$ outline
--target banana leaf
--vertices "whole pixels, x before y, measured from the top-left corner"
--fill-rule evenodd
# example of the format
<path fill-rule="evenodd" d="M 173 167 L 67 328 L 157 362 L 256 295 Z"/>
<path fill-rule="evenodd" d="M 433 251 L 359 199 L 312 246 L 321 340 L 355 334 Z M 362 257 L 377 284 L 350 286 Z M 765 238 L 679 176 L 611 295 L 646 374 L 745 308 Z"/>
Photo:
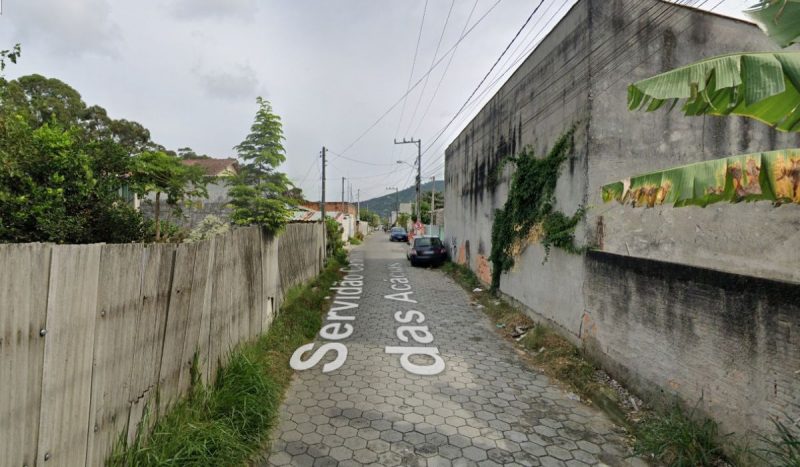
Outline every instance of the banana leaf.
<path fill-rule="evenodd" d="M 666 104 L 673 108 L 679 101 L 684 101 L 682 111 L 688 116 L 711 115 L 725 116 L 736 115 L 752 118 L 783 131 L 800 132 L 800 52 L 781 52 L 777 53 L 742 53 L 719 56 L 699 61 L 632 84 L 628 88 L 628 106 L 630 110 L 654 111 Z"/>
<path fill-rule="evenodd" d="M 676 207 L 692 205 L 702 206 L 723 201 L 732 202 L 768 200 L 777 203 L 800 203 L 800 149 L 784 149 L 773 151 L 740 155 L 702 162 L 636 176 L 602 186 L 602 196 L 605 203 L 614 200 L 636 207 L 651 207 L 664 204 L 672 204 Z"/>
<path fill-rule="evenodd" d="M 774 41 L 782 47 L 786 47 L 794 43 L 800 42 L 800 0 L 763 0 L 743 12 L 752 20 Z"/>

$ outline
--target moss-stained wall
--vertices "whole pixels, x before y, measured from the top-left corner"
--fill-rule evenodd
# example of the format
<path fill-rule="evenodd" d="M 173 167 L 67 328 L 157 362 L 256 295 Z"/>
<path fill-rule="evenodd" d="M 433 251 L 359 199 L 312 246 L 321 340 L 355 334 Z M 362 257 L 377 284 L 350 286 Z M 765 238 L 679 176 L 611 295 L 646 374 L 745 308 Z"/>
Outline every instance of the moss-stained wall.
<path fill-rule="evenodd" d="M 490 183 L 490 175 L 502 160 L 529 144 L 542 156 L 565 130 L 577 122 L 574 153 L 563 165 L 555 193 L 559 210 L 570 214 L 583 204 L 590 210 L 576 231 L 578 243 L 595 246 L 600 253 L 574 255 L 553 248 L 546 263 L 544 250 L 534 241 L 518 255 L 513 269 L 501 276 L 500 291 L 528 308 L 533 315 L 550 320 L 575 342 L 587 339 L 588 347 L 612 373 L 645 395 L 675 394 L 692 406 L 703 398 L 702 407 L 723 424 L 723 432 L 767 427 L 769 415 L 800 417 L 800 379 L 796 377 L 800 329 L 796 297 L 800 284 L 800 205 L 775 207 L 768 203 L 641 209 L 602 203 L 600 186 L 627 176 L 748 151 L 800 146 L 800 137 L 777 133 L 759 123 L 735 118 L 688 118 L 677 112 L 632 113 L 626 109 L 626 87 L 630 82 L 716 54 L 738 51 L 769 50 L 776 48 L 757 28 L 747 23 L 656 0 L 581 0 L 445 151 L 447 242 L 453 259 L 469 265 L 487 284 L 491 276 L 491 230 L 495 209 L 504 206 L 514 165 L 507 163 L 496 183 Z M 735 277 L 736 289 L 723 284 Z"/>

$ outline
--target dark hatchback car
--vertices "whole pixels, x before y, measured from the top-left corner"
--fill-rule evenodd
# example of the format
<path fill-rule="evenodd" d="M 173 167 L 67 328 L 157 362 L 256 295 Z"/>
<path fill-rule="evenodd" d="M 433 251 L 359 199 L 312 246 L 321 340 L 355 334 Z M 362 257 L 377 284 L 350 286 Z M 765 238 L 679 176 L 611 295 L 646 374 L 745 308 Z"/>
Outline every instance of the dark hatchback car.
<path fill-rule="evenodd" d="M 441 264 L 447 259 L 447 251 L 439 238 L 435 237 L 420 237 L 414 239 L 413 244 L 407 253 L 407 257 L 410 261 L 412 266 L 423 264 Z"/>
<path fill-rule="evenodd" d="M 408 242 L 408 236 L 406 230 L 401 227 L 393 227 L 390 231 L 390 241 L 397 241 Z"/>

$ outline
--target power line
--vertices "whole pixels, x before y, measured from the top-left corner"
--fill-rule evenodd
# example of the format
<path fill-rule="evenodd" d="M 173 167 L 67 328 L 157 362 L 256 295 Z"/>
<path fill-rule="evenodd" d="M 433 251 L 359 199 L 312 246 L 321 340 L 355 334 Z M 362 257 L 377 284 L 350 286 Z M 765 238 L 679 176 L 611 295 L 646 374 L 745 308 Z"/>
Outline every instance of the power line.
<path fill-rule="evenodd" d="M 357 159 L 348 157 L 334 151 L 328 148 L 328 152 L 334 154 L 335 158 L 341 158 L 349 161 L 366 165 L 377 166 L 392 166 L 396 164 L 384 163 L 376 163 L 364 161 Z"/>
<path fill-rule="evenodd" d="M 408 95 L 411 89 L 411 85 L 418 55 L 419 47 L 424 26 L 425 18 L 428 4 L 428 0 L 426 0 L 424 6 L 420 26 L 410 73 L 407 86 L 407 91 L 405 96 L 403 99 L 403 105 L 394 138 L 397 138 L 403 119 Z"/>
<path fill-rule="evenodd" d="M 552 14 L 544 26 L 525 46 L 522 53 L 518 55 L 514 61 L 495 77 L 493 81 L 480 92 L 472 101 L 468 106 L 470 110 L 479 104 L 480 99 L 493 89 L 496 84 L 508 75 L 509 71 L 514 70 L 517 64 L 524 59 L 528 57 L 537 43 L 537 39 L 547 31 L 552 20 L 556 18 L 560 14 L 562 9 L 569 4 L 565 1 L 554 14 Z M 508 57 L 504 63 L 505 64 L 512 60 L 511 56 L 521 47 L 522 43 L 521 41 L 514 50 Z M 532 27 L 523 39 L 523 41 L 530 33 L 536 29 Z M 428 159 L 428 166 L 432 165 L 436 161 Z M 440 142 L 439 149 L 446 143 Z M 538 20 L 535 24 L 539 24 Z M 429 146 L 426 151 L 431 148 Z"/>
<path fill-rule="evenodd" d="M 440 77 L 432 96 L 429 100 L 425 110 L 416 127 L 412 133 L 417 133 L 429 112 L 432 105 L 437 95 L 442 83 L 457 52 L 457 45 L 449 55 L 449 59 L 441 76 Z M 460 39 L 464 37 L 466 31 L 473 14 L 478 3 L 478 0 L 475 1 L 462 30 L 460 35 Z"/>
<path fill-rule="evenodd" d="M 446 31 L 453 8 L 455 4 L 455 0 L 451 0 L 451 4 L 449 9 L 440 35 L 431 62 L 431 66 L 435 63 L 444 35 Z M 430 77 L 430 73 L 425 79 L 416 104 L 410 118 L 408 126 L 406 130 L 406 134 L 409 134 L 411 127 L 412 126 L 428 83 Z"/>
<path fill-rule="evenodd" d="M 345 153 L 362 139 L 402 102 L 405 97 L 422 82 L 425 77 L 429 74 L 443 61 L 446 56 L 459 45 L 488 15 L 502 0 L 498 0 L 470 27 L 466 34 L 459 38 L 456 42 L 426 73 L 421 76 L 419 80 L 414 83 L 408 91 L 404 94 L 393 104 L 374 122 L 353 141 L 342 150 L 342 154 Z"/>
<path fill-rule="evenodd" d="M 537 100 L 536 98 L 543 93 L 550 90 L 554 83 L 558 82 L 573 71 L 586 60 L 593 55 L 608 43 L 609 38 L 595 46 L 590 52 L 583 55 L 581 60 L 559 76 L 555 74 L 562 70 L 577 57 L 581 56 L 580 54 L 576 54 L 563 62 L 559 68 L 552 73 L 549 82 L 544 83 L 537 88 L 541 90 L 535 94 L 524 104 L 522 108 Z M 534 68 L 522 79 L 518 80 L 510 89 L 506 91 L 509 94 L 513 93 L 517 88 L 526 82 L 528 78 L 537 70 Z M 654 1 L 652 5 L 648 8 L 648 12 L 660 6 L 663 7 L 662 13 L 669 10 L 669 4 Z M 443 127 L 438 133 L 436 139 L 440 139 L 447 127 Z M 433 142 L 426 149 L 425 153 L 432 148 Z M 605 24 L 608 25 L 612 19 L 608 19 Z M 632 22 L 622 30 L 633 24 Z"/>
<path fill-rule="evenodd" d="M 555 97 L 548 103 L 543 106 L 540 111 L 523 123 L 524 128 L 528 123 L 549 110 L 560 101 L 563 93 L 571 84 L 562 79 L 573 71 L 586 60 L 590 56 L 594 56 L 596 52 L 613 38 L 618 36 L 619 34 L 612 35 L 596 47 L 582 57 L 580 61 L 567 70 L 559 76 L 553 75 L 549 82 L 536 87 L 542 91 L 533 94 L 518 111 L 523 109 L 534 102 L 538 102 L 537 97 L 546 91 L 551 92 L 552 84 L 559 81 L 564 82 L 563 86 L 558 90 L 552 93 Z M 597 68 L 602 71 L 593 76 L 600 76 L 605 68 L 612 64 L 627 53 L 634 53 L 638 50 L 631 48 L 629 43 L 631 39 L 635 39 L 638 34 L 645 28 L 650 26 L 645 25 L 625 40 L 623 44 L 619 46 L 600 58 L 602 65 Z M 654 2 L 654 5 L 648 8 L 647 12 L 651 11 L 657 6 L 664 6 L 663 10 L 657 14 L 656 20 L 664 17 L 663 23 L 668 21 L 670 17 L 678 14 L 679 9 L 676 9 L 676 4 L 658 2 Z M 513 93 L 516 88 L 526 81 L 524 78 L 519 80 L 508 90 L 503 91 L 507 94 Z M 564 63 L 556 72 L 560 71 L 567 64 L 580 55 L 576 54 Z M 590 75 L 591 71 L 587 66 L 587 70 L 584 74 L 584 80 Z M 443 159 L 434 170 L 439 170 L 444 164 Z M 710 11 L 712 11 L 720 5 L 725 0 L 721 0 L 718 4 L 713 7 Z M 702 6 L 710 0 L 703 0 L 697 7 Z M 536 71 L 535 68 L 530 71 L 526 77 Z M 631 22 L 624 30 L 635 23 Z M 431 146 L 427 146 L 426 151 L 430 150 Z M 678 1 L 677 6 L 687 6 L 681 5 Z M 634 70 L 639 64 L 633 67 Z M 573 96 L 570 101 L 574 99 L 575 95 Z M 485 136 L 481 136 L 481 141 L 484 137 Z M 444 132 L 442 131 L 439 136 Z"/>
<path fill-rule="evenodd" d="M 592 74 L 590 69 L 587 66 L 587 71 L 583 74 L 582 79 L 576 81 L 584 81 L 590 78 L 595 78 L 602 75 L 605 68 L 612 64 L 627 53 L 635 53 L 637 50 L 630 47 L 629 41 L 637 36 L 648 25 L 645 25 L 634 33 L 619 46 L 613 49 L 607 54 L 601 57 L 601 61 L 606 61 L 598 67 L 596 74 Z M 553 77 L 550 81 L 554 83 L 558 81 L 565 82 L 561 89 L 553 92 L 554 98 L 543 106 L 537 113 L 521 124 L 523 128 L 527 127 L 529 123 L 551 109 L 555 105 L 559 103 L 562 96 L 569 84 L 563 78 L 572 71 L 576 69 L 579 65 L 600 48 L 600 47 L 611 39 L 607 39 L 588 54 L 583 57 L 578 63 L 559 77 Z M 659 12 L 654 19 L 657 21 L 663 17 L 662 23 L 666 23 L 670 18 L 678 14 L 680 10 L 674 8 L 676 4 L 658 2 L 654 2 L 654 5 L 664 6 L 664 9 Z M 550 84 L 538 87 L 544 90 L 534 95 L 518 110 L 522 110 L 536 100 L 537 96 L 550 89 L 551 85 Z M 561 103 L 562 106 L 573 100 L 577 97 L 578 93 L 573 93 L 569 100 Z M 438 172 L 444 165 L 443 158 L 434 170 Z M 520 80 L 507 92 L 511 92 L 525 80 Z M 641 62 L 637 63 L 631 70 L 631 71 L 637 67 L 653 54 L 651 54 Z M 703 0 L 698 6 L 702 6 L 710 0 Z M 725 0 L 722 0 L 710 10 L 712 11 Z M 486 137 L 485 132 L 480 137 L 479 141 L 481 141 Z M 649 12 L 655 8 L 652 6 L 646 10 Z M 683 5 L 677 2 L 678 6 L 687 6 L 689 3 Z M 687 18 L 688 14 L 677 20 Z M 631 22 L 625 29 L 635 23 Z M 529 74 L 535 72 L 534 68 Z M 696 1 L 700 0 L 689 0 L 689 2 Z M 577 57 L 577 54 L 571 58 Z"/>
<path fill-rule="evenodd" d="M 452 118 L 445 126 L 439 134 L 435 137 L 433 142 L 429 143 L 429 147 L 436 143 L 436 142 L 450 125 L 464 109 L 475 94 L 480 88 L 515 41 L 533 17 L 543 4 L 545 0 L 540 0 L 540 1 L 511 40 L 504 49 L 500 55 L 472 92 L 465 102 Z"/>
<path fill-rule="evenodd" d="M 596 45 L 589 54 L 584 54 L 579 62 L 570 68 L 560 76 L 556 77 L 556 73 L 562 70 L 577 57 L 582 55 L 575 54 L 561 64 L 561 66 L 551 74 L 551 80 L 538 87 L 541 91 L 537 93 L 523 105 L 523 108 L 536 100 L 537 96 L 550 89 L 552 84 L 562 79 L 590 56 L 599 50 L 609 42 L 610 38 Z M 654 1 L 651 6 L 647 8 L 647 13 L 658 7 L 664 7 L 659 16 L 670 9 L 669 3 Z M 504 92 L 511 94 L 520 86 L 537 70 L 534 68 L 524 78 L 519 80 L 509 89 Z M 517 61 L 528 57 L 532 51 L 519 57 Z M 426 152 L 434 145 L 432 144 L 426 148 Z M 613 20 L 609 19 L 605 24 L 606 26 Z M 627 28 L 634 23 L 630 23 L 629 25 L 623 28 L 623 30 Z M 499 81 L 496 78 L 495 82 Z"/>

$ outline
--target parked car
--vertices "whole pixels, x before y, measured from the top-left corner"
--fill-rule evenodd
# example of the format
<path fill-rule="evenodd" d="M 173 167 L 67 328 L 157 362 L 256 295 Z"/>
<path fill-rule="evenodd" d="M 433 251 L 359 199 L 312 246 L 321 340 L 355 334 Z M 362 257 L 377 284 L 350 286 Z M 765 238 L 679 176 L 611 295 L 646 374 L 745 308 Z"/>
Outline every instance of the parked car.
<path fill-rule="evenodd" d="M 446 249 L 438 237 L 419 237 L 414 239 L 413 244 L 406 254 L 413 267 L 419 264 L 441 264 L 447 259 L 447 253 Z"/>
<path fill-rule="evenodd" d="M 397 241 L 408 242 L 408 235 L 405 229 L 401 227 L 393 227 L 390 231 L 390 241 Z"/>

